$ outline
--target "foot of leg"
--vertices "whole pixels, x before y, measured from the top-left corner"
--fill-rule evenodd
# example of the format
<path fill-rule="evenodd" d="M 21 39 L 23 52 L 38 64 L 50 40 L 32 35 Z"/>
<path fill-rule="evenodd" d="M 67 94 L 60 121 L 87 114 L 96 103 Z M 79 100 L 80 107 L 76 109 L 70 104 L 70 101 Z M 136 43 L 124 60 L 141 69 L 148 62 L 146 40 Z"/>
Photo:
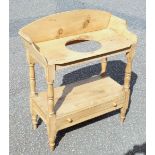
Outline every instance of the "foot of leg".
<path fill-rule="evenodd" d="M 49 141 L 49 145 L 51 150 L 53 151 L 55 148 L 55 141 L 57 132 L 55 128 L 55 126 L 49 125 L 47 125 L 47 129 Z"/>
<path fill-rule="evenodd" d="M 33 114 L 32 115 L 32 124 L 34 131 L 37 127 L 37 115 Z"/>
<path fill-rule="evenodd" d="M 123 123 L 126 117 L 126 110 L 123 109 L 123 107 L 120 111 L 120 119 L 121 123 Z"/>
<path fill-rule="evenodd" d="M 55 142 L 51 140 L 50 139 L 49 143 L 50 148 L 53 152 L 55 148 Z"/>

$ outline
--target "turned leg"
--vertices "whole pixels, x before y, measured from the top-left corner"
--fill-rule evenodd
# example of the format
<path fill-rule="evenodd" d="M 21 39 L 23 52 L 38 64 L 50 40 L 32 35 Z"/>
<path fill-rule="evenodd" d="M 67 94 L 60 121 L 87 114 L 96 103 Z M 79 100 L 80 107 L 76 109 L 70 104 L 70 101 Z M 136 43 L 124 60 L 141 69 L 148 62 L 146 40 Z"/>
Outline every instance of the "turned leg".
<path fill-rule="evenodd" d="M 101 62 L 101 75 L 103 78 L 106 74 L 107 60 L 107 58 L 103 58 Z"/>
<path fill-rule="evenodd" d="M 49 140 L 49 145 L 52 151 L 53 149 L 54 151 L 55 145 L 55 141 L 57 132 L 56 129 L 56 116 L 54 110 L 54 91 L 53 82 L 54 84 L 53 76 L 55 75 L 52 75 L 51 71 L 53 68 L 48 68 L 47 71 L 47 76 L 48 92 L 47 96 L 48 98 L 48 115 L 47 128 Z M 52 69 L 50 70 L 48 69 Z"/>
<path fill-rule="evenodd" d="M 127 63 L 125 71 L 124 85 L 125 97 L 125 102 L 122 108 L 121 109 L 120 114 L 121 122 L 124 122 L 126 115 L 127 109 L 128 109 L 130 94 L 130 82 L 131 78 L 132 64 L 133 59 L 135 51 L 135 46 L 132 46 L 126 54 L 127 62 Z"/>
<path fill-rule="evenodd" d="M 55 115 L 51 114 L 49 117 L 49 121 L 47 126 L 48 136 L 50 149 L 53 151 L 55 148 L 55 142 L 57 131 L 56 132 L 55 122 L 55 118 L 56 120 Z"/>
<path fill-rule="evenodd" d="M 29 66 L 29 70 L 30 84 L 30 108 L 32 119 L 33 130 L 34 129 L 38 128 L 37 127 L 37 115 L 34 109 L 34 105 L 32 104 L 34 104 L 32 100 L 32 98 L 36 93 L 36 86 L 35 75 L 34 64 L 30 63 Z"/>

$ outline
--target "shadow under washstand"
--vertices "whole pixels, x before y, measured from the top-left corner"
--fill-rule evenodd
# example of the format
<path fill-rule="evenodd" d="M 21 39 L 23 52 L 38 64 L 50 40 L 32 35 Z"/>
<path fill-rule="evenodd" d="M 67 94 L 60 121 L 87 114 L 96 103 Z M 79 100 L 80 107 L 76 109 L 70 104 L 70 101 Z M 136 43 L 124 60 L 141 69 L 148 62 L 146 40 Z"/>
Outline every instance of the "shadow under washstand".
<path fill-rule="evenodd" d="M 38 129 L 39 125 L 41 125 L 43 121 L 41 118 L 38 118 L 37 123 L 37 127 Z"/>
<path fill-rule="evenodd" d="M 146 142 L 141 145 L 134 145 L 133 149 L 128 151 L 128 152 L 123 155 L 134 155 L 139 154 L 146 155 Z"/>
<path fill-rule="evenodd" d="M 94 65 L 93 65 L 82 68 L 67 74 L 63 76 L 63 81 L 62 85 L 66 85 L 72 83 L 82 80 L 87 79 L 94 76 L 95 75 L 100 75 L 101 71 L 101 64 L 99 63 Z M 114 60 L 116 61 L 109 61 L 107 65 L 106 75 L 109 76 L 117 82 L 122 85 L 124 84 L 124 79 L 126 63 L 123 63 L 125 62 L 118 60 Z M 59 143 L 66 133 L 80 128 L 85 126 L 91 124 L 109 117 L 119 113 L 119 109 L 115 111 L 111 112 L 86 121 L 70 127 L 62 130 L 57 133 L 56 144 L 57 147 Z M 65 96 L 71 92 L 73 88 L 74 87 L 67 88 L 67 85 L 64 89 L 62 96 L 63 96 L 63 99 L 58 100 L 58 106 L 56 110 L 61 107 L 65 98 Z M 131 81 L 130 88 L 131 92 L 130 96 L 129 107 L 130 107 L 132 91 L 137 79 L 137 73 L 136 75 L 133 71 L 131 74 Z M 73 84 L 72 86 L 74 86 Z"/>
<path fill-rule="evenodd" d="M 101 71 L 101 64 L 99 63 L 97 64 L 91 65 L 77 70 L 67 74 L 63 76 L 63 81 L 62 85 L 66 85 L 63 91 L 62 95 L 58 100 L 56 104 L 56 108 L 55 111 L 56 111 L 60 108 L 64 101 L 66 96 L 71 92 L 74 87 L 85 83 L 86 82 L 81 82 L 77 85 L 73 84 L 76 82 L 81 81 L 87 79 L 96 75 L 100 75 Z M 124 79 L 125 73 L 126 62 L 125 64 L 124 62 L 119 60 L 114 60 L 116 61 L 109 61 L 107 65 L 106 76 L 110 76 L 110 77 L 121 85 L 125 84 L 124 83 Z M 136 75 L 133 71 L 131 74 L 131 79 L 130 90 L 131 90 L 129 102 L 129 107 L 130 109 L 131 97 L 132 93 L 134 84 L 136 83 L 137 77 L 137 73 Z M 92 80 L 93 82 L 93 77 Z M 89 82 L 91 82 L 90 80 Z M 69 84 L 71 85 L 68 85 Z"/>

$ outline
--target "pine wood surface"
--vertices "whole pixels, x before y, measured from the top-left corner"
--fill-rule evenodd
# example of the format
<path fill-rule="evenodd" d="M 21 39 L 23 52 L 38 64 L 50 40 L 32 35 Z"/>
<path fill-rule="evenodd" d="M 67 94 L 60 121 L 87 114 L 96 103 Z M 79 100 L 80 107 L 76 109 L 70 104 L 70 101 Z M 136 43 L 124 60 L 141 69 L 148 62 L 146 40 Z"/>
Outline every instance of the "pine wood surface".
<path fill-rule="evenodd" d="M 128 30 L 126 21 L 107 12 L 99 10 L 91 10 L 86 9 L 80 10 L 69 11 L 48 16 L 35 21 L 25 26 L 18 31 L 22 39 L 26 49 L 26 53 L 29 66 L 30 88 L 30 109 L 32 117 L 32 125 L 35 130 L 37 127 L 37 116 L 41 117 L 46 124 L 49 141 L 50 150 L 54 150 L 56 136 L 58 131 L 73 125 L 115 110 L 120 108 L 120 116 L 121 122 L 124 122 L 129 103 L 130 93 L 130 85 L 132 66 L 132 62 L 134 57 L 137 40 L 137 36 Z M 99 59 L 101 62 L 101 74 L 100 78 L 94 77 L 88 81 L 86 80 L 65 86 L 54 88 L 55 74 L 57 69 L 74 65 L 92 60 L 93 59 Z M 105 77 L 108 58 L 117 54 L 125 54 L 127 61 L 126 69 L 125 70 L 124 85 L 120 85 L 109 77 Z M 87 53 L 79 53 L 68 49 L 65 45 L 72 41 L 82 41 L 85 40 L 92 40 L 100 42 L 102 46 L 100 49 Z M 36 92 L 35 67 L 36 62 L 44 68 L 47 85 L 47 92 Z"/>
<path fill-rule="evenodd" d="M 112 30 L 108 29 L 104 30 L 92 32 L 76 35 L 74 36 L 66 37 L 59 39 L 42 42 L 36 44 L 39 48 L 39 50 L 42 54 L 47 60 L 49 64 L 49 65 L 56 64 L 62 64 L 66 63 L 83 59 L 96 56 L 105 54 L 111 52 L 125 49 L 130 47 L 132 43 L 129 39 L 117 34 L 117 33 Z M 65 46 L 66 43 L 74 40 L 94 40 L 99 42 L 100 44 L 101 42 L 101 48 L 100 48 L 97 50 L 90 52 L 84 53 L 80 52 L 72 51 Z"/>
<path fill-rule="evenodd" d="M 101 104 L 101 103 L 106 101 L 110 101 L 114 98 L 118 98 L 124 95 L 123 88 L 123 87 L 110 78 L 109 77 L 105 78 L 101 78 L 95 77 L 96 78 L 81 81 L 71 84 L 64 86 L 58 87 L 54 89 L 55 94 L 54 92 L 55 97 L 54 99 L 55 103 L 54 104 L 56 115 L 64 116 L 66 114 L 75 112 L 84 108 L 88 108 L 97 104 Z M 44 113 L 47 114 L 48 112 L 47 97 L 47 92 L 42 92 L 33 97 L 33 100 L 40 105 L 41 109 L 43 109 Z M 111 96 L 111 91 L 113 91 L 113 93 Z"/>
<path fill-rule="evenodd" d="M 67 11 L 62 13 L 58 13 L 53 15 L 47 16 L 37 20 L 29 24 L 22 28 L 23 33 L 30 37 L 33 41 L 34 42 L 39 42 L 56 39 L 68 36 L 72 36 L 72 35 L 84 33 L 93 31 L 100 30 L 107 27 L 108 24 L 111 16 L 111 14 L 107 12 L 98 10 L 89 10 L 85 9 L 83 10 L 79 10 Z"/>
<path fill-rule="evenodd" d="M 111 109 L 115 110 L 122 107 L 124 102 L 125 102 L 125 94 L 123 90 L 123 87 L 109 77 L 104 78 L 98 77 L 93 77 L 93 78 L 81 81 L 71 84 L 68 85 L 55 88 L 54 92 L 55 92 L 54 104 L 55 109 L 54 110 L 56 114 L 56 119 L 60 120 L 61 122 L 63 119 L 63 122 L 59 123 L 57 128 L 62 128 L 61 123 L 63 124 L 62 126 L 66 128 L 67 127 L 76 124 L 76 120 L 77 121 L 86 116 L 89 115 L 90 118 L 96 117 L 97 115 L 90 117 L 95 113 L 100 112 L 100 116 L 106 110 Z M 33 97 L 33 100 L 35 104 L 35 105 L 39 110 L 39 111 L 38 115 L 42 116 L 45 121 L 46 122 L 47 122 L 48 112 L 48 104 L 46 104 L 48 100 L 47 97 L 47 92 L 42 92 Z M 70 118 L 72 122 L 66 120 Z M 68 125 L 64 123 L 67 123 L 68 122 Z M 82 113 L 83 115 L 80 114 Z"/>

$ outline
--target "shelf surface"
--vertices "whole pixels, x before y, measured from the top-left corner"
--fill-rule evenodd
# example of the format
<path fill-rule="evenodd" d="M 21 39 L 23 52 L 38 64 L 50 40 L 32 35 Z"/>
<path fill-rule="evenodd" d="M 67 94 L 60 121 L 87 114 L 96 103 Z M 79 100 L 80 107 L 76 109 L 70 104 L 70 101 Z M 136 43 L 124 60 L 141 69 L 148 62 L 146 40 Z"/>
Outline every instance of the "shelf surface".
<path fill-rule="evenodd" d="M 103 29 L 105 30 L 101 30 L 93 32 L 92 32 L 76 35 L 71 36 L 58 39 L 52 40 L 36 43 L 40 50 L 40 51 L 45 58 L 47 59 L 49 64 L 62 64 L 74 61 L 76 61 L 92 57 L 102 55 L 107 53 L 112 52 L 119 50 L 122 50 L 131 46 L 132 42 L 128 39 L 123 36 L 118 34 L 112 30 L 110 29 Z M 98 41 L 102 46 L 98 50 L 90 52 L 83 52 L 85 53 L 80 52 L 76 52 L 68 49 L 65 45 L 68 42 L 75 40 L 91 40 Z"/>
<path fill-rule="evenodd" d="M 55 94 L 55 107 L 56 115 L 62 117 L 69 114 L 75 113 L 79 111 L 93 107 L 101 104 L 105 104 L 105 107 L 108 102 L 109 102 L 117 100 L 123 101 L 125 97 L 123 89 L 123 87 L 119 84 L 109 77 L 103 78 L 98 77 L 94 77 L 87 80 L 80 81 L 72 84 L 55 88 L 54 92 Z M 42 92 L 37 95 L 38 96 L 33 97 L 33 99 L 40 109 L 46 115 L 48 114 L 47 99 L 47 94 L 46 92 Z"/>

